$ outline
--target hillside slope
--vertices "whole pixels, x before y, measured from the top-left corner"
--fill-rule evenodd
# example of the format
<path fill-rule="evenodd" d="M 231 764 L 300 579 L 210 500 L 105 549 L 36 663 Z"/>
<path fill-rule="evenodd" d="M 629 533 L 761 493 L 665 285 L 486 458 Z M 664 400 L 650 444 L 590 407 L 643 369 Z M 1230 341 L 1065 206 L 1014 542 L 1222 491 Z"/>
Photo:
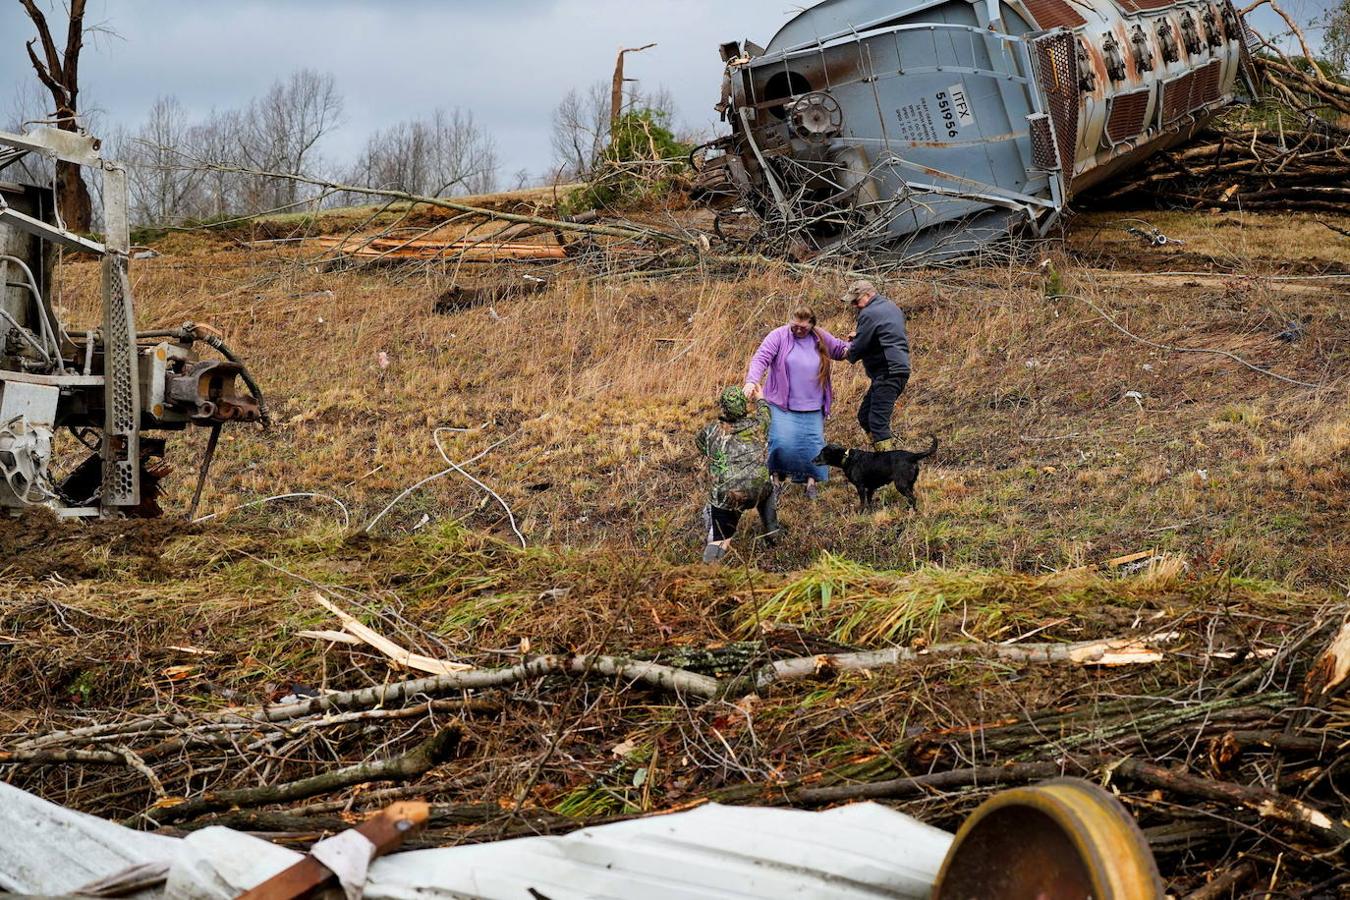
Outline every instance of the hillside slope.
<path fill-rule="evenodd" d="M 936 434 L 943 447 L 920 481 L 918 515 L 893 508 L 862 519 L 852 511 L 851 491 L 832 484 L 818 508 L 789 493 L 783 510 L 791 535 L 775 550 L 750 549 L 757 564 L 775 569 L 799 567 L 824 548 L 888 568 L 925 562 L 1036 572 L 1146 548 L 1176 553 L 1194 567 L 1319 583 L 1340 579 L 1350 557 L 1337 535 L 1345 526 L 1349 279 L 1325 276 L 1350 271 L 1350 241 L 1303 217 L 1157 214 L 1149 220 L 1186 244 L 1149 248 L 1117 216 L 1079 217 L 1068 246 L 1048 250 L 1058 282 L 1025 265 L 907 272 L 883 280 L 883 289 L 908 311 L 916 372 L 897 415 L 897 433 L 913 446 Z M 535 271 L 552 280 L 547 291 L 440 314 L 432 310 L 454 279 L 519 281 L 516 273 L 390 267 L 323 272 L 303 243 L 236 249 L 226 242 L 174 237 L 160 258 L 136 262 L 134 277 L 141 321 L 161 326 L 189 319 L 215 324 L 249 359 L 269 393 L 278 424 L 271 433 L 230 433 L 202 508 L 221 513 L 240 501 L 292 492 L 323 492 L 342 500 L 358 524 L 367 522 L 403 489 L 443 468 L 434 430 L 454 462 L 486 452 L 469 470 L 502 495 L 531 543 L 644 548 L 672 562 L 692 558 L 701 490 L 691 438 L 722 385 L 739 382 L 759 338 L 805 301 L 836 334 L 850 331 L 850 314 L 835 301 L 846 277 L 771 268 L 667 279 L 609 278 L 571 264 Z M 459 520 L 511 537 L 502 507 L 456 473 L 404 498 L 375 529 L 398 535 L 421 521 Z M 855 367 L 835 366 L 839 409 L 826 428 L 830 439 L 856 446 L 862 437 L 851 415 L 866 381 Z M 173 448 L 180 470 L 171 499 L 184 506 L 203 436 L 196 433 Z M 92 309 L 94 271 L 70 264 L 66 301 L 78 320 Z M 336 507 L 324 502 L 294 511 L 295 520 L 332 516 Z M 271 522 L 284 513 L 273 507 L 251 513 Z M 1226 353 L 1284 377 L 1259 374 Z M 1157 344 L 1206 350 L 1169 353 Z"/>

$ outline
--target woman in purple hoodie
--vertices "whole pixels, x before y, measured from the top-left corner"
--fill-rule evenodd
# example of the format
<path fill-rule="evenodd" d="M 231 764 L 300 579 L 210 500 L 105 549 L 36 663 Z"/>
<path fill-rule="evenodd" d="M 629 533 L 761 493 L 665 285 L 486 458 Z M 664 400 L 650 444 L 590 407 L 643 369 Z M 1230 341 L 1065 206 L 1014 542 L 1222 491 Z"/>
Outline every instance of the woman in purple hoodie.
<path fill-rule="evenodd" d="M 813 465 L 812 461 L 824 445 L 824 419 L 829 414 L 832 402 L 831 360 L 844 360 L 850 345 L 816 326 L 816 316 L 810 307 L 801 307 L 794 312 L 789 323 L 770 332 L 751 359 L 744 388 L 747 398 L 762 397 L 771 407 L 768 468 L 779 486 L 788 478 L 800 483 L 805 481 L 807 495 L 814 499 L 816 484 L 827 479 L 827 468 Z"/>

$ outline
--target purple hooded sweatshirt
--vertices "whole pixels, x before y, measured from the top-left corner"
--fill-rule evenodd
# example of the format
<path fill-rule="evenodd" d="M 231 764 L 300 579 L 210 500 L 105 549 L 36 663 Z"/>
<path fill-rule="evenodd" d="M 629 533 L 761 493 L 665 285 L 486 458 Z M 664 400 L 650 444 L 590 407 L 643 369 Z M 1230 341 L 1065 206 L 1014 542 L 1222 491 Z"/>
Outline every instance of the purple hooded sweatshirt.
<path fill-rule="evenodd" d="M 769 403 L 784 409 L 788 408 L 790 377 L 788 369 L 788 354 L 796 341 L 790 326 L 784 325 L 775 329 L 768 334 L 752 358 L 746 378 L 746 383 L 758 383 L 768 373 L 763 388 L 763 397 Z M 843 360 L 848 352 L 849 345 L 818 326 L 814 332 L 821 337 L 830 359 Z M 832 402 L 832 387 L 830 379 L 826 379 L 823 389 L 821 408 L 825 416 L 829 415 Z M 807 389 L 820 390 L 819 382 L 813 378 Z M 811 348 L 815 352 L 814 337 Z"/>

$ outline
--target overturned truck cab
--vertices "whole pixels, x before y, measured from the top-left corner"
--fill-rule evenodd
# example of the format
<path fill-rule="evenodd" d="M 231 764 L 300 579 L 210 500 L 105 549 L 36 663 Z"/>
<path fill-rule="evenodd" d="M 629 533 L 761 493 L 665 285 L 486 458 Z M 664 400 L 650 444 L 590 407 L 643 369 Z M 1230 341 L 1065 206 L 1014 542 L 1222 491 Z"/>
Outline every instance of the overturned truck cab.
<path fill-rule="evenodd" d="M 935 259 L 969 254 L 1008 234 L 1045 235 L 1074 194 L 1192 135 L 1233 99 L 1247 62 L 1244 24 L 1229 0 L 826 0 L 786 23 L 767 45 L 728 43 L 720 48 L 726 69 L 719 111 L 732 130 L 703 156 L 695 191 L 726 211 L 752 211 L 784 250 L 801 257 L 825 250 L 886 251 L 906 257 Z"/>
<path fill-rule="evenodd" d="M 195 509 L 223 423 L 268 421 L 266 405 L 247 368 L 209 327 L 190 323 L 163 331 L 138 333 L 128 271 L 130 252 L 125 169 L 101 157 L 97 141 L 83 133 L 41 128 L 22 134 L 0 133 L 0 516 L 42 506 L 63 517 L 158 516 L 158 482 L 165 473 L 165 439 L 152 433 L 203 426 L 211 429 L 192 504 Z M 8 169 L 29 158 L 48 168 L 58 163 L 74 164 L 102 179 L 105 234 L 100 241 L 63 227 L 53 188 L 4 180 Z M 101 321 L 78 331 L 61 321 L 52 298 L 58 252 L 89 255 L 101 261 Z M 198 343 L 216 350 L 224 359 L 200 358 Z"/>

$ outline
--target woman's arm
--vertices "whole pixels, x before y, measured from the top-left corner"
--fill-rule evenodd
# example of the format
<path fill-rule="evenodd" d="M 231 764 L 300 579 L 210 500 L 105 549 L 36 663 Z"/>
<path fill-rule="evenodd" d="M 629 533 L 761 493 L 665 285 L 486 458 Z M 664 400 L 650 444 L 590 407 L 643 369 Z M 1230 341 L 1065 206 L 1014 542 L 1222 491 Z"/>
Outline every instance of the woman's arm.
<path fill-rule="evenodd" d="M 745 381 L 746 384 L 757 385 L 761 382 L 768 368 L 771 364 L 778 350 L 780 329 L 775 329 L 766 336 L 753 356 L 750 362 Z"/>
<path fill-rule="evenodd" d="M 827 353 L 831 359 L 838 361 L 846 359 L 849 349 L 849 344 L 833 335 L 824 329 L 817 327 L 816 332 L 821 338 Z"/>

